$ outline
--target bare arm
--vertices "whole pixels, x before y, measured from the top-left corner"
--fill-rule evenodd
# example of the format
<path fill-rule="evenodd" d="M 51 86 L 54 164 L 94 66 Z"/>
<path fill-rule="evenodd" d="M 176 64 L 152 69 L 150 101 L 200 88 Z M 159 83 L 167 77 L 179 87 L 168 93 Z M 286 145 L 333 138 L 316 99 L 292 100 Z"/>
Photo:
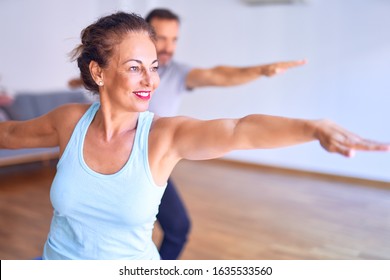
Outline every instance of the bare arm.
<path fill-rule="evenodd" d="M 80 88 L 83 87 L 83 83 L 81 78 L 79 77 L 75 78 L 72 78 L 72 79 L 68 81 L 68 84 L 69 88 L 74 89 Z"/>
<path fill-rule="evenodd" d="M 254 80 L 263 76 L 271 77 L 271 76 L 282 73 L 290 68 L 300 66 L 306 64 L 306 60 L 301 60 L 297 61 L 279 62 L 270 64 L 247 67 L 218 66 L 210 69 L 204 69 L 196 68 L 191 70 L 187 76 L 186 81 L 187 88 L 194 88 L 206 86 L 229 86 L 240 85 Z"/>
<path fill-rule="evenodd" d="M 201 160 L 219 157 L 233 150 L 273 148 L 289 146 L 316 140 L 318 140 L 323 148 L 329 152 L 338 153 L 345 156 L 352 156 L 354 150 L 377 151 L 390 151 L 390 144 L 384 144 L 364 139 L 348 131 L 328 120 L 321 120 L 315 121 L 311 120 L 295 119 L 263 115 L 250 115 L 240 119 L 226 119 L 206 121 L 202 121 L 185 118 L 178 118 L 176 121 L 174 136 L 171 149 L 176 152 L 179 159 Z"/>
<path fill-rule="evenodd" d="M 26 121 L 9 121 L 0 123 L 0 149 L 15 149 L 30 148 L 51 147 L 60 146 L 64 147 L 77 122 L 87 109 L 89 105 L 83 104 L 66 104 L 68 105 L 63 105 L 40 117 Z"/>
<path fill-rule="evenodd" d="M 43 116 L 36 119 L 25 121 L 9 121 L 0 123 L 0 149 L 14 149 L 29 148 L 50 147 L 57 146 L 59 142 L 57 132 L 52 114 L 48 114 Z"/>

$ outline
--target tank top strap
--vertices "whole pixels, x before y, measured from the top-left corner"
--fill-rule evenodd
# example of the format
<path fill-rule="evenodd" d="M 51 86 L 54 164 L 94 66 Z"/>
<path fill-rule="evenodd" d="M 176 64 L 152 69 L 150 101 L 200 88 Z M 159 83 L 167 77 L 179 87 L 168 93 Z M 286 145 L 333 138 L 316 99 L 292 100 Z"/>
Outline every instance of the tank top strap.
<path fill-rule="evenodd" d="M 138 148 L 143 151 L 147 151 L 148 141 L 150 128 L 154 117 L 154 113 L 147 111 L 140 113 L 140 115 L 138 121 L 138 129 L 137 127 L 138 132 L 137 134 L 138 136 L 135 142 L 137 147 Z"/>
<path fill-rule="evenodd" d="M 151 126 L 153 122 L 154 117 L 154 113 L 148 111 L 140 113 L 138 124 L 138 136 L 135 140 L 134 145 L 137 150 L 136 155 L 138 153 L 139 163 L 141 163 L 149 181 L 149 183 L 158 188 L 154 188 L 156 194 L 163 192 L 166 186 L 166 183 L 162 186 L 158 186 L 154 181 L 150 168 L 149 164 L 148 151 L 148 143 Z"/>
<path fill-rule="evenodd" d="M 96 102 L 92 104 L 91 105 L 80 119 L 76 125 L 71 136 L 68 143 L 65 148 L 64 152 L 58 162 L 57 167 L 61 164 L 72 150 L 77 149 L 82 145 L 83 138 L 89 126 L 96 114 L 96 113 L 100 107 L 100 102 Z"/>
<path fill-rule="evenodd" d="M 94 102 L 89 108 L 80 120 L 78 124 L 75 129 L 75 131 L 80 131 L 84 133 L 86 133 L 87 130 L 95 116 L 100 107 L 100 102 Z"/>

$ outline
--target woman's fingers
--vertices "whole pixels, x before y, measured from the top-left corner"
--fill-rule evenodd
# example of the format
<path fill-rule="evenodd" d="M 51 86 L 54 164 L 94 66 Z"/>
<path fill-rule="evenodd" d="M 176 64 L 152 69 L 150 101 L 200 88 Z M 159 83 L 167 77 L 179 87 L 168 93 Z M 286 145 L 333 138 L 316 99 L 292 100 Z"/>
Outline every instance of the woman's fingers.
<path fill-rule="evenodd" d="M 349 146 L 354 149 L 358 150 L 367 151 L 390 151 L 390 144 L 381 143 L 379 142 L 366 139 L 361 139 L 361 140 L 356 142 L 352 142 Z"/>
<path fill-rule="evenodd" d="M 320 138 L 321 145 L 328 151 L 334 153 L 338 153 L 345 156 L 350 157 L 354 156 L 355 151 L 390 151 L 390 143 L 383 143 L 367 139 L 364 139 L 357 135 L 346 130 L 339 126 L 335 124 L 330 122 L 326 122 L 324 126 L 328 128 L 323 130 L 324 134 Z"/>

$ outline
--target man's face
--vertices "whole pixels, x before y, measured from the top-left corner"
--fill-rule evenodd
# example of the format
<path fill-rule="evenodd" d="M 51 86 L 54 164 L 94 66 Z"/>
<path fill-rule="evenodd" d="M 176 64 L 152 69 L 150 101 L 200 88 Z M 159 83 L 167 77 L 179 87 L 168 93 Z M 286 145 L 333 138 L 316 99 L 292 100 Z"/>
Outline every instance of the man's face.
<path fill-rule="evenodd" d="M 179 29 L 179 22 L 175 20 L 154 18 L 150 23 L 155 30 L 157 39 L 156 44 L 157 54 L 160 66 L 166 65 L 172 58 L 174 54 L 178 37 Z"/>

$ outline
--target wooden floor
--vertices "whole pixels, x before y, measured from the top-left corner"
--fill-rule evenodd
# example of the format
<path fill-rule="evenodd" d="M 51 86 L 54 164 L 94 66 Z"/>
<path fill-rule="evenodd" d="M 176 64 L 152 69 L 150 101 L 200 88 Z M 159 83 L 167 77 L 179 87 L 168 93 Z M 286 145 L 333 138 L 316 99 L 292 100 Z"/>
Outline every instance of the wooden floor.
<path fill-rule="evenodd" d="M 42 248 L 48 233 L 52 211 L 49 196 L 50 185 L 56 168 L 39 164 L 38 165 L 28 165 L 21 168 L 0 168 L 0 259 L 34 259 L 42 254 Z"/>
<path fill-rule="evenodd" d="M 186 204 L 192 220 L 192 229 L 189 241 L 180 259 L 390 259 L 390 184 L 369 185 L 331 180 L 327 180 L 311 176 L 301 176 L 256 168 L 245 168 L 219 161 L 195 162 L 182 161 L 174 171 L 173 177 Z M 49 227 L 52 209 L 49 200 L 49 188 L 55 169 L 49 166 L 39 167 L 22 171 L 0 169 L 0 259 L 31 259 L 40 255 Z M 157 225 L 154 235 L 155 242 L 159 243 L 161 233 Z"/>

